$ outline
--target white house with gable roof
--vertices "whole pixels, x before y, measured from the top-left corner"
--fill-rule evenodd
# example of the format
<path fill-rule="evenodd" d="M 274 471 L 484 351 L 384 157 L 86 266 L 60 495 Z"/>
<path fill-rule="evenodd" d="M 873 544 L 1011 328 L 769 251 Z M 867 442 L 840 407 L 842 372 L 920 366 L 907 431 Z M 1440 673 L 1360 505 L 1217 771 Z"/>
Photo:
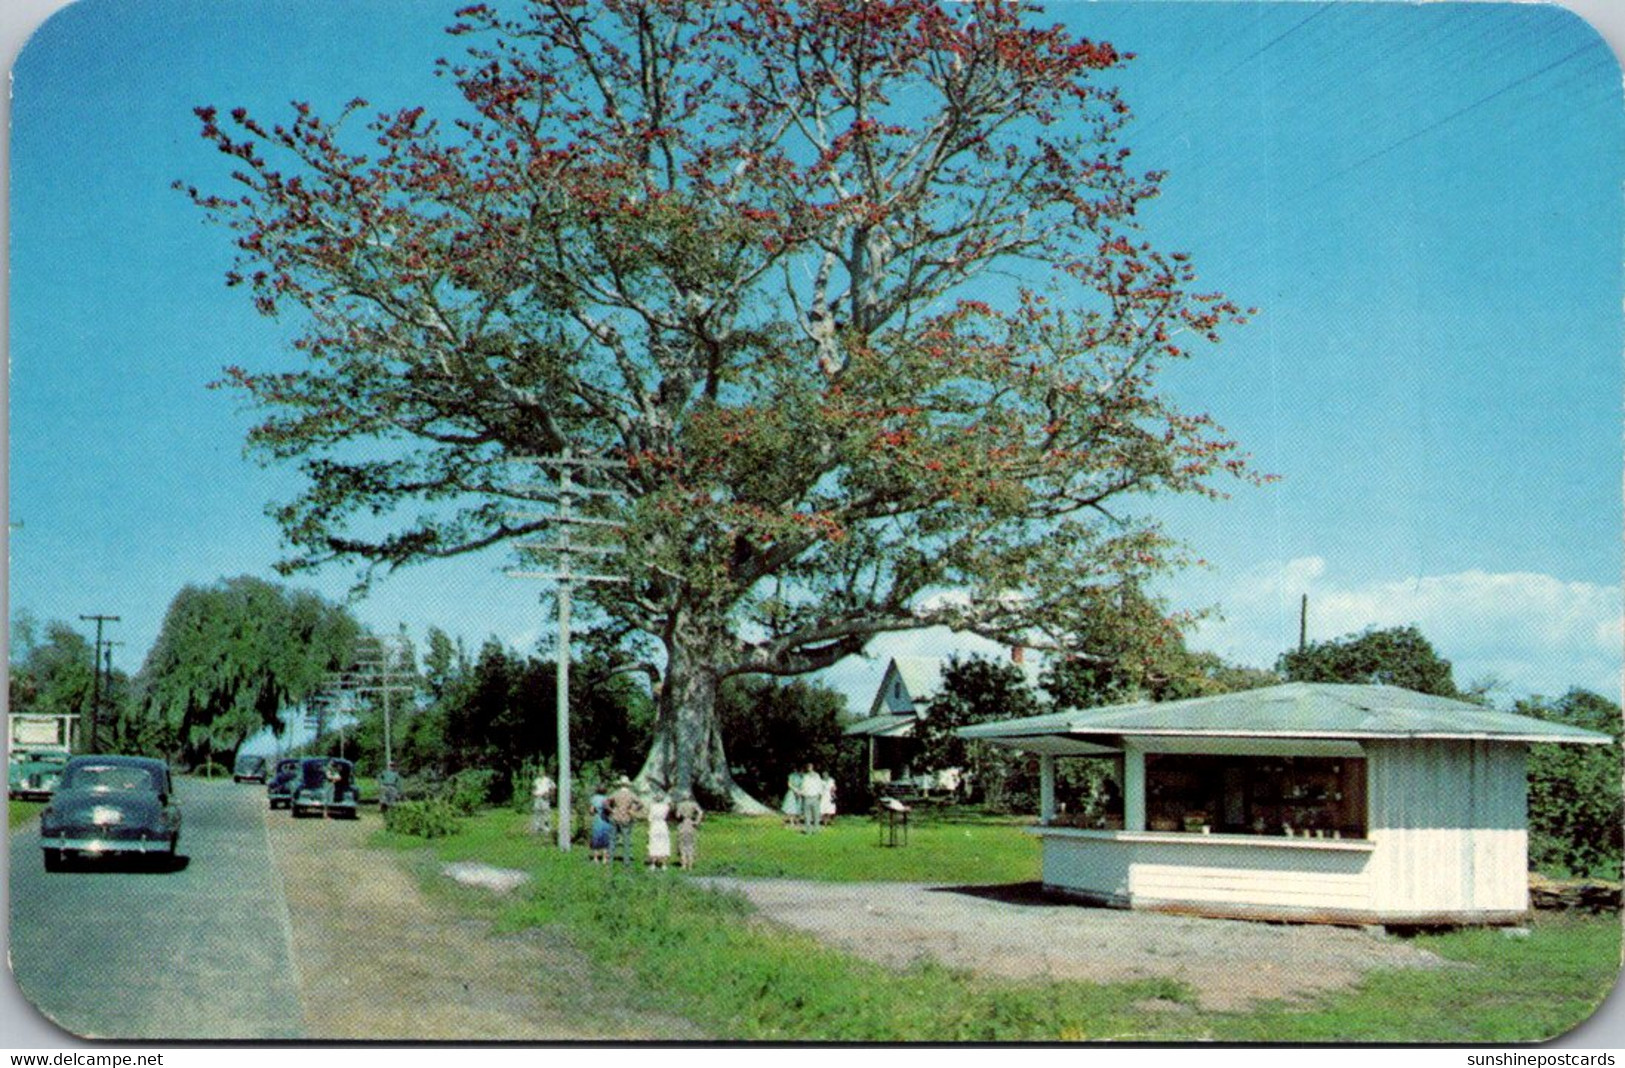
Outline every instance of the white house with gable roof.
<path fill-rule="evenodd" d="M 846 726 L 845 737 L 864 739 L 868 745 L 870 781 L 878 784 L 910 784 L 921 791 L 937 788 L 936 770 L 918 766 L 919 745 L 914 739 L 915 725 L 926 717 L 931 703 L 940 692 L 944 667 L 949 661 L 940 657 L 898 656 L 890 659 L 865 717 Z M 1029 684 L 1036 687 L 1041 668 L 1019 648 L 1011 650 L 1011 662 L 1022 670 Z"/>

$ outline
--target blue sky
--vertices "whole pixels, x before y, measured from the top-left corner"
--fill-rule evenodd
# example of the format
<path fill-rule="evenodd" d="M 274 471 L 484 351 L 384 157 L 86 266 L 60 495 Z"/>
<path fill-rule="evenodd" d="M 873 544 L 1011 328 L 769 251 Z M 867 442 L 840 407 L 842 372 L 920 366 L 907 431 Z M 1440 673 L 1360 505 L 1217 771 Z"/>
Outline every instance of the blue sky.
<path fill-rule="evenodd" d="M 1171 172 L 1145 220 L 1150 237 L 1193 254 L 1204 283 L 1261 310 L 1254 322 L 1168 376 L 1167 387 L 1189 406 L 1213 413 L 1280 482 L 1215 503 L 1149 497 L 1141 502 L 1211 566 L 1168 578 L 1163 589 L 1177 608 L 1219 607 L 1192 644 L 1261 667 L 1296 639 L 1299 595 L 1309 595 L 1312 638 L 1414 621 L 1457 666 L 1458 683 L 1497 676 L 1507 696 L 1585 685 L 1618 698 L 1621 661 L 1621 180 L 1625 175 L 1619 69 L 1605 41 L 1570 12 L 1543 5 L 1051 3 L 1048 15 L 1139 55 L 1117 81 L 1138 118 L 1124 137 L 1142 164 Z M 423 103 L 444 115 L 456 106 L 431 64 L 458 44 L 437 33 L 457 4 L 375 0 L 79 0 L 39 29 L 15 63 L 11 158 L 10 607 L 47 619 L 111 612 L 118 667 L 137 670 L 176 591 L 233 574 L 268 575 L 280 548 L 264 506 L 299 489 L 292 470 L 259 468 L 240 456 L 249 417 L 235 396 L 205 388 L 227 362 L 263 367 L 283 360 L 291 327 L 265 321 L 222 282 L 230 245 L 169 183 L 223 187 L 223 162 L 197 135 L 191 107 L 206 103 L 279 117 L 296 97 L 328 113 L 358 94 L 380 107 Z M 505 578 L 501 552 L 398 572 L 355 609 L 378 629 L 442 627 L 476 645 L 488 635 L 528 648 L 550 627 L 540 586 Z M 945 652 L 954 642 L 929 633 L 877 640 L 874 652 Z M 859 693 L 878 679 L 883 659 L 838 668 L 834 681 Z M 338 568 L 299 582 L 339 598 L 351 575 Z"/>

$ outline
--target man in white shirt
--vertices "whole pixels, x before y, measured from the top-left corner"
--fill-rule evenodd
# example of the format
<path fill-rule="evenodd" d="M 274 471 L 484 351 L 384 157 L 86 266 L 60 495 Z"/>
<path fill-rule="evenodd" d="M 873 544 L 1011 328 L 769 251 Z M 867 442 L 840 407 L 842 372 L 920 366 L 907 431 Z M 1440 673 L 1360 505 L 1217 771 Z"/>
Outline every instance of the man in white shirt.
<path fill-rule="evenodd" d="M 532 794 L 533 802 L 533 812 L 530 830 L 533 835 L 545 835 L 551 833 L 552 803 L 556 785 L 544 770 L 539 770 L 533 782 Z"/>
<path fill-rule="evenodd" d="M 802 776 L 799 790 L 803 822 L 803 833 L 814 833 L 820 828 L 821 808 L 824 791 L 824 780 L 809 762 Z"/>

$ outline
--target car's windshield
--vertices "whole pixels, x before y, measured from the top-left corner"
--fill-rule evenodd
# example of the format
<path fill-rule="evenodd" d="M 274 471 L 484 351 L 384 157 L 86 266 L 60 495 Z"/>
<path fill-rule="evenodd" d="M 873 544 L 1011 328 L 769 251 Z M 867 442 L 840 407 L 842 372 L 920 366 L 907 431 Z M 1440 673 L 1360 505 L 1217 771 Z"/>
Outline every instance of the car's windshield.
<path fill-rule="evenodd" d="M 115 764 L 82 764 L 70 769 L 63 787 L 69 789 L 102 792 L 160 792 L 162 784 L 154 771 L 143 766 Z"/>
<path fill-rule="evenodd" d="M 260 770 L 264 765 L 264 758 L 256 756 L 245 756 L 237 758 L 236 767 L 237 772 L 251 772 Z"/>

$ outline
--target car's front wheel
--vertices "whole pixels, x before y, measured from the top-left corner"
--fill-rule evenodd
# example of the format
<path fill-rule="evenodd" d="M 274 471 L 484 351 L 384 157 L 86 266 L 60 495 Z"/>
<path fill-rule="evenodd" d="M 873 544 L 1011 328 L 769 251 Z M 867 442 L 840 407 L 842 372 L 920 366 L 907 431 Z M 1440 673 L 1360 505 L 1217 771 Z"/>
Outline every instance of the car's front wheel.
<path fill-rule="evenodd" d="M 48 872 L 59 872 L 65 870 L 66 864 L 66 855 L 62 850 L 46 849 L 43 853 L 44 870 Z"/>

